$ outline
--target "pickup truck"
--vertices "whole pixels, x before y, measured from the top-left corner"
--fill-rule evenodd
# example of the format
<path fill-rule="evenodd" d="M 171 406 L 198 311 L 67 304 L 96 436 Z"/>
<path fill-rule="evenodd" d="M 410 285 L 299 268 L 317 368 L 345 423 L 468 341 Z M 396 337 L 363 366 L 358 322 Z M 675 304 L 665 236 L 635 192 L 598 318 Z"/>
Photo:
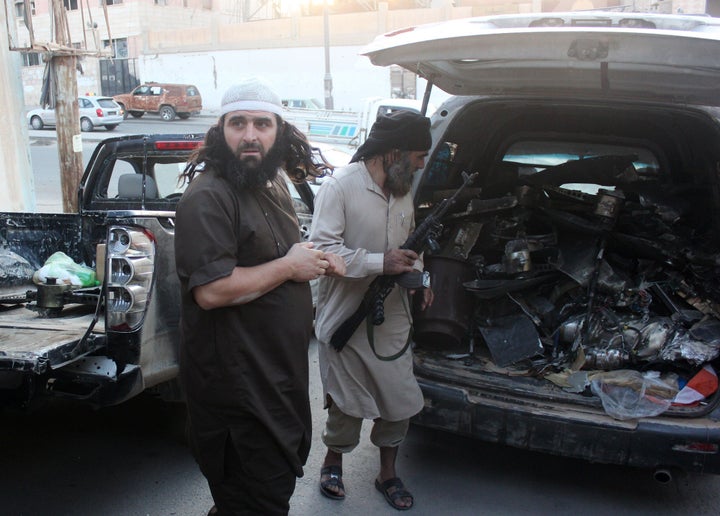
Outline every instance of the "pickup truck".
<path fill-rule="evenodd" d="M 177 179 L 190 153 L 202 140 L 204 135 L 137 135 L 112 138 L 99 143 L 88 164 L 80 184 L 78 214 L 0 213 L 0 404 L 29 405 L 31 401 L 45 397 L 62 397 L 85 401 L 95 406 L 114 405 L 152 387 L 169 399 L 178 399 L 179 391 L 174 382 L 178 372 L 177 352 L 179 317 L 179 286 L 175 271 L 173 240 L 175 207 L 180 196 Z M 60 282 L 32 283 L 32 276 L 51 254 L 61 251 L 76 262 L 96 269 L 99 285 L 73 289 Z"/>
<path fill-rule="evenodd" d="M 177 182 L 191 152 L 203 141 L 204 134 L 125 135 L 101 141 L 92 154 L 79 185 L 78 214 L 0 213 L 0 408 L 5 404 L 25 406 L 40 398 L 57 397 L 76 399 L 98 407 L 118 404 L 150 388 L 169 401 L 182 399 L 177 383 L 180 304 L 180 293 L 174 258 L 174 210 L 185 186 Z M 37 285 L 31 278 L 55 252 L 62 252 L 76 263 L 94 269 L 98 285 L 73 289 L 52 277 Z M 311 185 L 304 183 L 290 188 L 303 237 L 307 237 L 312 205 Z"/>

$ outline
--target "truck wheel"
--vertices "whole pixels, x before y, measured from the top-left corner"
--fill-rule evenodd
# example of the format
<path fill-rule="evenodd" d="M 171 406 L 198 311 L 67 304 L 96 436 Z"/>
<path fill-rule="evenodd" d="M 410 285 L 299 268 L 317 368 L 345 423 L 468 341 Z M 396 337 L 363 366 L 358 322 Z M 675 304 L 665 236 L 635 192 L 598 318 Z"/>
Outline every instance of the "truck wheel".
<path fill-rule="evenodd" d="M 38 116 L 33 116 L 31 119 L 30 123 L 32 128 L 36 130 L 38 130 L 43 129 L 44 125 L 40 117 Z"/>
<path fill-rule="evenodd" d="M 130 115 L 135 118 L 141 118 L 144 114 L 144 112 L 140 111 L 129 111 Z"/>
<path fill-rule="evenodd" d="M 181 119 L 186 120 L 184 119 L 189 119 L 191 115 L 189 114 L 191 113 L 178 113 L 178 117 Z"/>
<path fill-rule="evenodd" d="M 83 132 L 89 132 L 93 130 L 94 128 L 92 121 L 87 118 L 82 118 L 80 121 L 80 125 L 82 133 Z"/>
<path fill-rule="evenodd" d="M 174 109 L 170 106 L 162 106 L 160 109 L 159 114 L 161 118 L 165 121 L 171 121 L 175 119 L 176 115 L 176 113 Z"/>

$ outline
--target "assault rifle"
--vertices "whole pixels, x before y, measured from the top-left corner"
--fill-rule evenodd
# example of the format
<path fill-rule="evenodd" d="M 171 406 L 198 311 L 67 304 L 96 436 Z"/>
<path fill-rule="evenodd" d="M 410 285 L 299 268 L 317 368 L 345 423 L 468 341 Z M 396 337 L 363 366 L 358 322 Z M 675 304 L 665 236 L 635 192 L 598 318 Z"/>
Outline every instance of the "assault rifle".
<path fill-rule="evenodd" d="M 392 291 L 400 275 L 379 275 L 370 284 L 360 304 L 353 314 L 339 326 L 330 339 L 330 344 L 340 352 L 362 322 L 370 315 L 373 325 L 381 325 L 384 321 L 384 301 Z M 477 172 L 469 175 L 463 171 L 463 184 L 454 192 L 452 196 L 440 202 L 433 210 L 408 237 L 406 241 L 401 245 L 399 249 L 410 249 L 420 254 L 427 249 L 436 251 L 440 248 L 436 241 L 443 228 L 442 219 L 447 211 L 454 203 L 464 188 L 473 182 L 477 176 Z"/>

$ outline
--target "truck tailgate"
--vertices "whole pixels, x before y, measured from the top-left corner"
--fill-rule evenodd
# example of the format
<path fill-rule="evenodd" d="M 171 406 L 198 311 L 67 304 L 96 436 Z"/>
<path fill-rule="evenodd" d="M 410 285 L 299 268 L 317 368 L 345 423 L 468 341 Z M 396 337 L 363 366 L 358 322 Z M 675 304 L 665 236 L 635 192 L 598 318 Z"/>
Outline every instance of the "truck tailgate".
<path fill-rule="evenodd" d="M 101 317 L 90 331 L 94 315 L 85 305 L 69 305 L 64 308 L 61 317 L 40 317 L 38 313 L 21 305 L 0 309 L 0 370 L 28 371 L 41 374 L 50 369 L 58 368 L 104 345 L 104 321 Z"/>

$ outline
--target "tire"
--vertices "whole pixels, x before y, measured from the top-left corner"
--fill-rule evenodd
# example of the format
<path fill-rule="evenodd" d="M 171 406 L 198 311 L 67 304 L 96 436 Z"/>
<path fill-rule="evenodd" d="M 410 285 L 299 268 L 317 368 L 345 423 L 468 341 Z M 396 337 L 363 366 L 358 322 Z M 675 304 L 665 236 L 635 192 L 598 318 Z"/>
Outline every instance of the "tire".
<path fill-rule="evenodd" d="M 36 130 L 40 130 L 43 129 L 44 125 L 41 118 L 40 117 L 36 115 L 31 118 L 30 124 L 32 128 Z"/>
<path fill-rule="evenodd" d="M 159 111 L 159 114 L 163 121 L 171 121 L 175 119 L 176 117 L 176 113 L 173 107 L 169 106 L 162 106 Z"/>
<path fill-rule="evenodd" d="M 129 113 L 132 117 L 137 118 L 141 118 L 144 114 L 144 112 L 140 111 L 130 111 Z"/>
<path fill-rule="evenodd" d="M 82 118 L 80 121 L 80 125 L 82 133 L 83 132 L 89 132 L 93 131 L 94 127 L 92 121 L 87 118 Z"/>
<path fill-rule="evenodd" d="M 108 124 L 110 125 L 106 125 L 105 127 L 107 131 L 112 131 L 119 125 L 117 124 Z"/>
<path fill-rule="evenodd" d="M 178 113 L 178 117 L 181 119 L 186 120 L 184 119 L 189 119 L 191 115 L 190 113 Z"/>

